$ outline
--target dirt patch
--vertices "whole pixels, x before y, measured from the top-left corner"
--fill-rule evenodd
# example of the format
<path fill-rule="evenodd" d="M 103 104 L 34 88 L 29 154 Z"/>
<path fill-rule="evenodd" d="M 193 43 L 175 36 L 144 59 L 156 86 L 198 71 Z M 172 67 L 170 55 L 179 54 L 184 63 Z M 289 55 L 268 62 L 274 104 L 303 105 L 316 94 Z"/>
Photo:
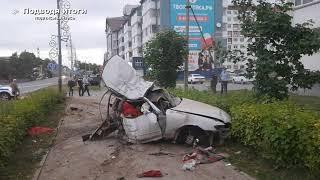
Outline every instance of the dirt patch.
<path fill-rule="evenodd" d="M 126 179 L 138 179 L 136 175 L 145 171 L 152 170 L 160 170 L 165 176 L 159 179 L 166 179 L 170 180 L 175 179 L 187 180 L 198 179 L 235 179 L 239 180 L 252 178 L 245 174 L 237 171 L 231 166 L 226 166 L 226 162 L 222 161 L 211 164 L 202 165 L 198 165 L 194 171 L 182 171 L 182 156 L 193 150 L 191 148 L 181 145 L 175 145 L 168 142 L 164 142 L 145 144 L 126 145 L 118 140 L 114 134 L 102 140 L 96 141 L 91 141 L 83 143 L 81 136 L 86 134 L 92 131 L 101 123 L 99 109 L 99 101 L 102 94 L 100 93 L 90 97 L 73 97 L 68 103 L 66 114 L 64 118 L 55 143 L 50 152 L 44 165 L 39 179 L 44 180 L 58 179 L 59 180 L 77 180 L 81 179 L 92 180 L 111 180 L 123 177 Z"/>

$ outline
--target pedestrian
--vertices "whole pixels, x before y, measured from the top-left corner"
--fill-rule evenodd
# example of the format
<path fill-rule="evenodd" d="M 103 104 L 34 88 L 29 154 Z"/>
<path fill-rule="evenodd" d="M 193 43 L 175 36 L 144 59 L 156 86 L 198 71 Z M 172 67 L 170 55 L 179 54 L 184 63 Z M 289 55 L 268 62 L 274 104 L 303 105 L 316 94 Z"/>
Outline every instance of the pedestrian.
<path fill-rule="evenodd" d="M 73 89 L 76 85 L 75 81 L 73 78 L 68 81 L 69 92 L 69 96 L 73 96 Z"/>
<path fill-rule="evenodd" d="M 16 100 L 19 95 L 20 95 L 20 91 L 17 84 L 17 80 L 15 79 L 14 78 L 10 84 L 11 89 L 12 87 L 12 92 L 14 96 L 14 97 Z"/>
<path fill-rule="evenodd" d="M 82 96 L 83 92 L 83 80 L 80 76 L 77 81 L 78 82 L 79 96 Z"/>
<path fill-rule="evenodd" d="M 212 89 L 213 93 L 216 93 L 216 88 L 218 81 L 218 76 L 214 73 L 213 73 L 211 81 L 211 91 Z"/>
<path fill-rule="evenodd" d="M 86 91 L 88 94 L 89 97 L 90 95 L 89 88 L 89 84 L 88 77 L 86 76 L 84 76 L 83 81 L 83 88 L 84 86 L 83 90 L 84 89 L 82 93 L 82 97 Z"/>
<path fill-rule="evenodd" d="M 223 68 L 223 69 L 220 75 L 221 87 L 221 94 L 225 93 L 226 95 L 227 91 L 228 82 L 230 79 L 229 73 L 226 71 L 226 68 Z"/>

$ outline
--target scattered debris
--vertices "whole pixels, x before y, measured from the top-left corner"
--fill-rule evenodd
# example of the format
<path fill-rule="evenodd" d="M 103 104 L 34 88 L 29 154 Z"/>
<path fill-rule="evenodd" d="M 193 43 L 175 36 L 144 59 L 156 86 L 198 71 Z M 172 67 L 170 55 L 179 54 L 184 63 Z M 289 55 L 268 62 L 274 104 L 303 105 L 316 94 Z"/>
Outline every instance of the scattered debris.
<path fill-rule="evenodd" d="M 205 148 L 197 147 L 194 152 L 184 155 L 183 160 L 184 166 L 183 164 L 183 169 L 186 170 L 194 170 L 195 165 L 198 164 L 204 164 L 213 163 L 221 160 L 224 159 L 224 156 L 217 154 L 214 152 L 214 148 L 212 147 Z"/>
<path fill-rule="evenodd" d="M 236 153 L 234 154 L 238 155 L 242 153 L 241 151 L 234 152 Z"/>
<path fill-rule="evenodd" d="M 195 169 L 196 161 L 197 160 L 192 159 L 190 160 L 189 160 L 185 162 L 184 163 L 182 169 L 186 171 L 186 170 L 193 171 Z"/>
<path fill-rule="evenodd" d="M 49 134 L 53 132 L 54 130 L 54 129 L 46 127 L 31 127 L 33 128 L 29 128 L 27 132 L 29 134 L 27 135 L 34 136 L 40 135 L 43 134 Z"/>
<path fill-rule="evenodd" d="M 231 166 L 231 163 L 227 163 L 227 164 L 224 165 L 226 166 Z"/>
<path fill-rule="evenodd" d="M 125 180 L 125 177 L 120 177 L 118 178 L 116 179 L 118 180 Z"/>
<path fill-rule="evenodd" d="M 137 174 L 138 179 L 139 178 L 146 177 L 163 177 L 163 175 L 160 170 L 149 170 L 151 171 L 147 171 L 140 174 Z"/>
<path fill-rule="evenodd" d="M 165 152 L 163 152 L 159 151 L 161 152 L 151 153 L 148 155 L 159 156 L 173 156 L 176 154 Z"/>
<path fill-rule="evenodd" d="M 77 107 L 72 107 L 71 105 L 70 110 L 75 111 L 79 110 L 78 109 Z"/>
<path fill-rule="evenodd" d="M 111 156 L 111 159 L 115 159 L 117 157 L 115 156 Z"/>

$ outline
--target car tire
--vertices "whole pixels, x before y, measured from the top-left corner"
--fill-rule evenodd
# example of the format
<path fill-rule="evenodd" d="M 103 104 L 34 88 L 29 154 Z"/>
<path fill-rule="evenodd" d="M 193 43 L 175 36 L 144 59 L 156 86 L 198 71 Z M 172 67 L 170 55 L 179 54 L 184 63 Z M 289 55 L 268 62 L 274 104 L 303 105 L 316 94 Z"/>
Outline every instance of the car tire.
<path fill-rule="evenodd" d="M 195 126 L 188 126 L 184 127 L 180 130 L 178 135 L 175 141 L 178 143 L 182 144 L 193 145 L 196 143 L 202 145 L 208 146 L 212 145 L 212 142 L 210 137 L 209 139 L 209 134 L 200 128 Z M 199 142 L 196 141 L 199 140 Z"/>
<path fill-rule="evenodd" d="M 0 92 L 0 100 L 5 101 L 9 101 L 11 98 L 10 94 L 6 92 L 2 92 L 1 94 Z"/>

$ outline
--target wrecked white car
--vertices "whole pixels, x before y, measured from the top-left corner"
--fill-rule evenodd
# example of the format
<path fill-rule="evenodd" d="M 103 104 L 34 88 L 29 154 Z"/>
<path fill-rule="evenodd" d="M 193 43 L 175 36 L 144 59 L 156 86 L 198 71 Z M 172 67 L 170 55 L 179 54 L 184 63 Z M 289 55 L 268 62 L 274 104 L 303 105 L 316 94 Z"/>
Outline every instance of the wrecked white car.
<path fill-rule="evenodd" d="M 164 89 L 157 87 L 152 82 L 148 82 L 137 76 L 135 70 L 120 57 L 116 56 L 107 62 L 103 73 L 102 78 L 112 95 L 109 97 L 108 114 L 107 122 L 93 133 L 100 134 L 103 130 L 109 133 L 115 130 L 119 130 L 119 132 L 128 142 L 135 143 L 145 143 L 162 139 L 171 139 L 175 141 L 189 144 L 200 143 L 211 144 L 215 141 L 222 140 L 226 137 L 230 127 L 230 116 L 225 112 L 219 108 L 195 101 L 183 98 L 176 97 L 170 94 Z M 87 138 L 93 138 L 93 134 Z"/>

